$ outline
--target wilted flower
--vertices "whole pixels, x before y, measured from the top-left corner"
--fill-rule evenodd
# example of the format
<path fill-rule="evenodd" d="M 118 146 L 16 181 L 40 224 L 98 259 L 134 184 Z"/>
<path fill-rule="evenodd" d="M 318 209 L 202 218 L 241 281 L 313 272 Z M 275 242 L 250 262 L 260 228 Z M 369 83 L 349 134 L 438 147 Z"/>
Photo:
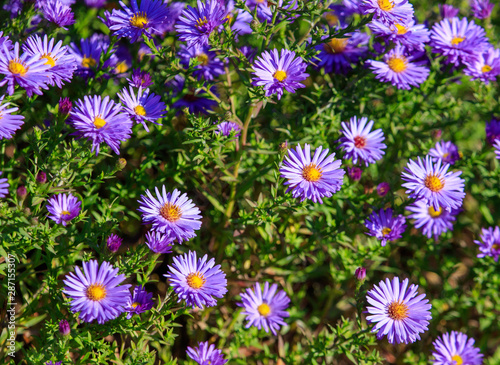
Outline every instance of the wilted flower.
<path fill-rule="evenodd" d="M 64 97 L 66 98 L 60 98 L 59 103 L 59 113 L 64 116 L 68 115 L 71 112 L 72 108 L 72 103 L 68 97 Z"/>
<path fill-rule="evenodd" d="M 384 197 L 390 190 L 390 186 L 387 182 L 383 182 L 378 185 L 376 191 L 377 189 L 377 194 L 382 197 Z"/>
<path fill-rule="evenodd" d="M 45 172 L 41 171 L 37 174 L 36 179 L 36 181 L 41 184 L 43 184 L 47 181 L 47 177 Z"/>

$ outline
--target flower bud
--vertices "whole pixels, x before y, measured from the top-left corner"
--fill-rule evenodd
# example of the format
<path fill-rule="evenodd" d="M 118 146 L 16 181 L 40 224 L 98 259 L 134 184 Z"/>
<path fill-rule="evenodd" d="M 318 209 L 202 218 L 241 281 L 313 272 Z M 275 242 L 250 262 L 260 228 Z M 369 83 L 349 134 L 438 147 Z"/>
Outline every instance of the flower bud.
<path fill-rule="evenodd" d="M 389 184 L 386 182 L 381 182 L 377 187 L 377 194 L 381 197 L 383 197 L 389 192 L 390 188 Z"/>
<path fill-rule="evenodd" d="M 361 281 L 365 280 L 366 276 L 366 269 L 363 267 L 358 267 L 355 271 L 354 275 L 357 280 Z"/>
<path fill-rule="evenodd" d="M 107 242 L 107 247 L 109 250 L 110 251 L 114 253 L 117 252 L 120 247 L 122 243 L 122 238 L 117 235 L 113 234 L 112 234 L 108 237 Z"/>
<path fill-rule="evenodd" d="M 252 30 L 257 31 L 260 26 L 260 22 L 258 20 L 254 19 L 250 22 L 250 26 Z"/>
<path fill-rule="evenodd" d="M 41 184 L 43 184 L 47 181 L 47 177 L 45 172 L 41 171 L 37 174 L 36 179 L 36 181 Z"/>
<path fill-rule="evenodd" d="M 117 163 L 117 167 L 121 170 L 122 170 L 126 167 L 127 163 L 127 160 L 124 158 L 119 158 L 118 162 Z"/>
<path fill-rule="evenodd" d="M 27 190 L 25 186 L 22 185 L 17 188 L 17 195 L 20 199 L 24 199 L 25 198 L 27 194 Z"/>
<path fill-rule="evenodd" d="M 65 116 L 66 116 L 71 112 L 72 108 L 72 103 L 69 98 L 65 97 L 66 98 L 60 98 L 59 103 L 59 114 Z"/>
<path fill-rule="evenodd" d="M 59 322 L 59 332 L 62 336 L 66 336 L 70 334 L 71 331 L 70 326 L 67 320 L 64 319 Z"/>
<path fill-rule="evenodd" d="M 352 167 L 354 168 L 348 168 L 348 177 L 354 181 L 359 181 L 361 178 L 362 172 L 361 168 L 357 167 Z"/>

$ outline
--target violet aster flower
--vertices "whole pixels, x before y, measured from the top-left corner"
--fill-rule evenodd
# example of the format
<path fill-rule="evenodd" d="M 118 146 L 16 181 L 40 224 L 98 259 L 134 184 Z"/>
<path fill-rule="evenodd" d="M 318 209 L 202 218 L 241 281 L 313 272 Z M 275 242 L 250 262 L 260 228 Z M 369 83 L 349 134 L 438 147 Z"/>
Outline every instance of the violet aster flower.
<path fill-rule="evenodd" d="M 415 219 L 414 225 L 416 229 L 422 228 L 422 233 L 429 238 L 434 236 L 435 240 L 442 234 L 453 229 L 453 223 L 456 219 L 457 211 L 455 210 L 449 211 L 441 207 L 436 211 L 432 205 L 428 206 L 424 200 L 418 200 L 406 208 L 408 210 L 414 214 L 409 215 L 409 218 Z"/>
<path fill-rule="evenodd" d="M 225 360 L 221 350 L 215 348 L 214 343 L 209 346 L 208 342 L 200 342 L 196 348 L 187 347 L 187 354 L 189 357 L 200 365 L 221 365 L 225 364 L 229 360 Z"/>
<path fill-rule="evenodd" d="M 146 121 L 159 125 L 162 125 L 156 121 L 163 117 L 166 107 L 165 103 L 161 102 L 161 97 L 153 93 L 148 89 L 143 90 L 140 86 L 136 94 L 131 86 L 129 88 L 130 94 L 125 87 L 120 94 L 118 93 L 119 98 L 124 105 L 124 109 L 128 114 L 130 118 L 138 123 L 142 123 L 145 129 L 149 132 Z"/>
<path fill-rule="evenodd" d="M 152 85 L 153 85 L 153 83 L 150 75 L 147 71 L 143 71 L 142 72 L 140 68 L 136 69 L 133 69 L 133 71 L 130 79 L 127 78 L 128 83 L 129 81 L 130 86 L 137 88 L 141 87 L 146 88 Z"/>
<path fill-rule="evenodd" d="M 122 274 L 118 275 L 118 268 L 114 268 L 111 264 L 105 261 L 100 266 L 96 259 L 83 263 L 83 274 L 79 267 L 75 268 L 76 275 L 73 273 L 69 273 L 64 281 L 65 287 L 63 291 L 66 295 L 72 299 L 71 306 L 71 311 L 74 313 L 80 312 L 79 318 L 86 322 L 91 322 L 96 319 L 99 325 L 118 317 L 125 309 L 130 298 L 129 284 L 118 286 L 126 277 Z"/>
<path fill-rule="evenodd" d="M 0 198 L 3 198 L 8 195 L 9 192 L 8 189 L 10 185 L 7 178 L 1 178 L 1 176 L 3 173 L 4 172 L 0 171 Z"/>
<path fill-rule="evenodd" d="M 154 303 L 152 298 L 153 294 L 148 292 L 141 286 L 135 286 L 132 297 L 129 297 L 126 307 L 125 311 L 128 312 L 127 319 L 132 318 L 133 314 L 139 314 L 145 312 L 149 310 L 153 307 Z"/>
<path fill-rule="evenodd" d="M 274 48 L 271 52 L 265 51 L 257 59 L 254 65 L 254 73 L 256 77 L 252 83 L 257 86 L 264 86 L 266 97 L 276 93 L 279 101 L 280 100 L 284 89 L 289 92 L 294 93 L 296 89 L 305 87 L 306 86 L 299 82 L 304 80 L 310 75 L 305 72 L 307 65 L 301 58 L 295 56 L 295 52 L 284 49 L 281 50 L 281 56 L 278 51 Z"/>
<path fill-rule="evenodd" d="M 15 43 L 13 51 L 9 49 L 8 44 L 4 41 L 3 48 L 0 52 L 0 74 L 5 75 L 3 80 L 0 82 L 0 86 L 7 84 L 7 91 L 11 96 L 14 92 L 14 86 L 17 84 L 26 90 L 28 97 L 30 97 L 34 94 L 42 95 L 40 88 L 44 89 L 48 89 L 47 83 L 50 79 L 46 70 L 51 67 L 45 64 L 45 60 L 40 60 L 38 56 L 32 56 L 25 52 L 20 57 L 19 52 L 19 43 Z"/>
<path fill-rule="evenodd" d="M 497 77 L 500 73 L 500 49 L 496 49 L 491 46 L 486 52 L 478 53 L 473 57 L 469 57 L 464 63 L 466 67 L 464 71 L 466 75 L 472 76 L 472 80 L 480 80 L 487 84 L 491 81 L 495 81 Z"/>
<path fill-rule="evenodd" d="M 12 113 L 17 111 L 19 109 L 16 107 L 7 108 L 11 103 L 7 102 L 3 103 L 5 95 L 0 97 L 0 139 L 11 139 L 15 133 L 16 130 L 20 129 L 24 122 L 24 115 L 13 115 Z"/>
<path fill-rule="evenodd" d="M 464 180 L 458 176 L 463 172 L 448 172 L 449 164 L 443 164 L 441 159 L 434 163 L 431 156 L 427 156 L 423 161 L 419 156 L 417 162 L 410 160 L 402 175 L 402 179 L 407 182 L 401 185 L 408 189 L 405 193 L 410 194 L 410 198 L 423 199 L 428 205 L 432 205 L 436 211 L 443 207 L 448 210 L 460 208 L 465 195 L 464 191 Z"/>
<path fill-rule="evenodd" d="M 189 6 L 182 13 L 175 27 L 175 28 L 178 33 L 180 41 L 184 41 L 188 43 L 188 45 L 208 45 L 209 37 L 211 33 L 227 20 L 225 6 L 221 0 L 208 0 L 204 2 L 197 0 L 197 9 Z"/>
<path fill-rule="evenodd" d="M 498 159 L 500 159 L 500 140 L 496 140 L 494 144 L 495 152 L 497 160 Z"/>
<path fill-rule="evenodd" d="M 451 5 L 443 4 L 439 4 L 440 14 L 442 18 L 452 18 L 456 17 L 459 13 L 459 9 L 454 7 Z"/>
<path fill-rule="evenodd" d="M 81 202 L 74 196 L 70 193 L 66 194 L 62 194 L 54 195 L 48 200 L 47 205 L 47 209 L 51 215 L 47 217 L 59 224 L 66 226 L 68 222 L 79 215 L 81 208 Z"/>
<path fill-rule="evenodd" d="M 137 0 L 131 0 L 131 8 L 127 7 L 124 3 L 120 1 L 121 10 L 114 9 L 108 19 L 111 23 L 110 30 L 119 38 L 125 37 L 129 38 L 132 44 L 141 38 L 143 34 L 151 38 L 153 34 L 160 34 L 160 26 L 166 19 L 168 15 L 168 6 L 161 0 L 141 0 L 140 7 L 137 3 Z"/>
<path fill-rule="evenodd" d="M 189 67 L 190 59 L 196 59 L 200 63 L 194 66 L 192 74 L 199 79 L 212 80 L 224 73 L 224 65 L 217 56 L 215 52 L 209 51 L 210 47 L 208 46 L 189 46 L 181 45 L 178 54 L 181 63 L 185 68 Z"/>
<path fill-rule="evenodd" d="M 72 108 L 72 104 L 71 100 L 67 97 L 63 98 L 60 98 L 59 103 L 59 114 L 66 116 L 71 112 Z"/>
<path fill-rule="evenodd" d="M 392 344 L 403 343 L 408 344 L 420 339 L 420 334 L 425 332 L 431 318 L 430 308 L 432 307 L 425 298 L 425 294 L 417 295 L 418 286 L 413 284 L 408 289 L 408 278 L 401 283 L 399 277 L 393 277 L 392 283 L 388 278 L 382 281 L 367 293 L 367 300 L 370 305 L 366 308 L 369 314 L 366 319 L 371 323 L 376 323 L 371 332 L 377 332 L 377 339 L 380 339 L 387 334 L 388 342 Z"/>
<path fill-rule="evenodd" d="M 289 306 L 290 300 L 285 291 L 281 290 L 277 292 L 278 284 L 272 284 L 271 287 L 267 281 L 262 289 L 260 283 L 256 282 L 253 289 L 247 287 L 246 292 L 241 293 L 242 303 L 237 303 L 237 305 L 246 309 L 243 313 L 248 321 L 244 328 L 254 326 L 259 329 L 264 328 L 265 332 L 271 331 L 275 336 L 282 325 L 287 326 L 283 319 L 290 316 L 286 310 Z"/>
<path fill-rule="evenodd" d="M 310 145 L 306 143 L 303 150 L 299 143 L 295 150 L 289 149 L 287 154 L 280 169 L 281 177 L 288 179 L 284 184 L 289 186 L 286 192 L 292 191 L 293 198 L 301 198 L 301 200 L 310 199 L 314 202 L 318 202 L 323 203 L 322 197 L 330 197 L 340 189 L 343 183 L 344 170 L 340 168 L 341 164 L 341 160 L 335 160 L 335 152 L 327 157 L 329 150 L 325 149 L 321 146 L 315 150 L 314 156 L 311 159 Z"/>
<path fill-rule="evenodd" d="M 375 13 L 375 19 L 380 20 L 387 23 L 397 23 L 413 17 L 414 12 L 412 4 L 409 3 L 408 0 L 363 0 L 364 15 L 365 14 Z"/>
<path fill-rule="evenodd" d="M 59 331 L 60 335 L 64 336 L 68 336 L 71 332 L 71 329 L 68 321 L 64 319 L 59 322 Z"/>
<path fill-rule="evenodd" d="M 452 364 L 459 365 L 479 365 L 483 363 L 482 359 L 483 355 L 480 353 L 478 348 L 474 347 L 474 339 L 468 337 L 463 333 L 452 331 L 453 332 L 444 334 L 433 342 L 436 351 L 431 354 L 436 358 L 433 362 L 434 365 L 448 365 Z"/>
<path fill-rule="evenodd" d="M 95 35 L 88 39 L 81 39 L 79 48 L 73 41 L 69 46 L 69 52 L 74 57 L 77 64 L 77 68 L 76 73 L 82 77 L 89 77 L 94 74 L 94 69 L 99 68 L 100 66 L 100 58 L 102 53 L 107 51 L 109 44 L 104 38 Z M 109 61 L 101 66 L 106 67 L 113 61 Z"/>
<path fill-rule="evenodd" d="M 390 186 L 387 182 L 383 182 L 378 185 L 376 190 L 378 195 L 381 197 L 384 197 L 390 190 Z"/>
<path fill-rule="evenodd" d="M 182 96 L 182 97 L 172 104 L 173 107 L 179 109 L 188 108 L 190 113 L 207 113 L 207 111 L 213 109 L 219 104 L 213 100 L 203 97 L 208 95 L 205 91 L 188 87 Z M 185 84 L 185 80 L 182 75 L 176 75 L 173 80 L 168 83 L 168 86 L 172 86 L 174 90 L 172 95 L 176 96 L 180 94 L 184 89 Z M 217 94 L 215 90 L 211 87 L 211 91 Z"/>
<path fill-rule="evenodd" d="M 70 122 L 77 131 L 76 134 L 92 141 L 92 152 L 99 153 L 101 143 L 105 142 L 116 154 L 120 154 L 119 150 L 121 141 L 126 141 L 131 135 L 132 122 L 126 113 L 122 113 L 122 106 L 112 101 L 107 95 L 103 100 L 99 94 L 92 96 L 85 96 L 83 100 L 78 100 L 75 104 L 70 116 Z"/>
<path fill-rule="evenodd" d="M 488 144 L 493 145 L 495 142 L 495 140 L 500 139 L 500 120 L 493 118 L 491 121 L 486 124 L 485 133 L 486 131 L 486 140 Z"/>
<path fill-rule="evenodd" d="M 444 19 L 439 23 L 434 25 L 431 30 L 431 45 L 434 52 L 446 56 L 446 62 L 458 66 L 470 57 L 485 51 L 490 47 L 483 28 L 477 25 L 472 21 L 468 22 L 466 18 L 460 19 L 456 17 L 451 19 Z"/>
<path fill-rule="evenodd" d="M 227 121 L 223 121 L 218 124 L 217 127 L 218 129 L 214 132 L 217 134 L 222 133 L 223 136 L 230 136 L 231 132 L 234 131 L 234 134 L 236 138 L 240 136 L 241 132 L 241 127 L 236 123 Z"/>
<path fill-rule="evenodd" d="M 149 231 L 146 235 L 146 244 L 150 249 L 152 251 L 156 253 L 166 254 L 172 252 L 173 241 L 175 240 L 175 237 L 171 237 L 167 235 L 157 231 Z"/>
<path fill-rule="evenodd" d="M 376 75 L 376 79 L 385 82 L 389 82 L 400 89 L 405 89 L 409 90 L 413 86 L 419 87 L 427 78 L 430 72 L 428 68 L 423 66 L 426 61 L 413 61 L 419 58 L 420 54 L 421 53 L 415 52 L 411 55 L 407 55 L 406 50 L 403 46 L 397 45 L 395 48 L 390 50 L 388 54 L 384 55 L 383 61 L 368 60 L 367 63 Z"/>
<path fill-rule="evenodd" d="M 89 6 L 87 7 L 99 8 L 103 7 L 106 2 L 106 0 L 85 0 L 85 5 Z"/>
<path fill-rule="evenodd" d="M 461 158 L 460 154 L 456 145 L 449 141 L 442 141 L 436 143 L 435 147 L 429 150 L 429 155 L 433 157 L 433 161 L 436 162 L 440 160 L 444 163 L 452 165 L 456 163 L 455 162 Z"/>
<path fill-rule="evenodd" d="M 350 168 L 349 166 L 347 169 L 347 173 L 350 179 L 354 181 L 358 181 L 361 179 L 362 173 L 363 172 L 361 168 L 355 166 L 355 167 Z"/>
<path fill-rule="evenodd" d="M 365 234 L 376 237 L 380 241 L 382 246 L 385 246 L 389 242 L 401 238 L 402 233 L 404 233 L 406 226 L 406 218 L 402 215 L 393 216 L 393 211 L 389 208 L 386 210 L 382 209 L 378 212 L 373 212 L 365 222 L 365 227 L 370 230 Z"/>
<path fill-rule="evenodd" d="M 490 17 L 492 11 L 494 7 L 494 3 L 490 3 L 489 0 L 470 0 L 471 9 L 473 13 L 473 16 L 479 19 L 484 19 Z"/>
<path fill-rule="evenodd" d="M 10 41 L 9 36 L 3 36 L 3 31 L 0 31 L 0 52 L 4 52 L 4 48 L 3 45 L 5 44 L 6 47 L 8 51 L 10 51 L 14 48 L 13 47 L 11 40 Z"/>
<path fill-rule="evenodd" d="M 168 266 L 169 270 L 167 274 L 164 274 L 178 296 L 178 302 L 185 300 L 186 306 L 204 308 L 204 306 L 211 307 L 217 304 L 216 298 L 221 298 L 227 293 L 227 282 L 225 273 L 220 269 L 220 265 L 215 265 L 215 259 L 207 260 L 209 256 L 205 255 L 197 260 L 197 252 L 189 251 L 190 252 L 180 256 L 174 257 L 172 266 Z"/>
<path fill-rule="evenodd" d="M 358 163 L 358 158 L 361 165 L 363 163 L 367 166 L 381 159 L 386 145 L 382 143 L 385 138 L 381 129 L 371 131 L 374 123 L 372 120 L 368 122 L 368 118 L 363 117 L 358 120 L 356 116 L 355 116 L 350 119 L 349 125 L 344 122 L 341 123 L 343 136 L 340 140 L 340 146 L 345 152 L 344 159 L 350 159 L 351 157 L 354 164 Z"/>
<path fill-rule="evenodd" d="M 117 252 L 121 245 L 123 240 L 122 238 L 115 234 L 111 234 L 107 239 L 107 247 L 109 250 L 110 251 L 114 253 Z"/>
<path fill-rule="evenodd" d="M 144 223 L 151 223 L 154 229 L 171 237 L 175 237 L 181 243 L 190 239 L 197 235 L 193 232 L 200 229 L 201 225 L 200 218 L 201 220 L 200 210 L 193 204 L 191 199 L 188 198 L 186 193 L 181 195 L 180 191 L 176 189 L 171 193 L 167 193 L 164 184 L 161 193 L 155 186 L 156 198 L 152 195 L 150 191 L 146 190 L 147 196 L 141 195 L 141 200 L 138 201 L 140 205 L 139 211 L 141 212 Z"/>
<path fill-rule="evenodd" d="M 368 26 L 376 37 L 380 37 L 393 42 L 399 43 L 405 47 L 409 51 L 414 50 L 425 51 L 425 44 L 430 41 L 429 30 L 422 24 L 415 24 L 414 20 L 410 19 L 403 22 L 397 23 L 390 23 L 388 24 L 381 21 L 373 20 Z"/>
<path fill-rule="evenodd" d="M 69 26 L 75 23 L 74 15 L 70 7 L 62 2 L 58 0 L 45 0 L 41 8 L 43 14 L 43 18 L 53 23 L 66 30 L 67 30 L 66 26 Z"/>
<path fill-rule="evenodd" d="M 493 257 L 495 261 L 498 261 L 500 256 L 500 229 L 497 225 L 495 228 L 491 227 L 487 229 L 482 228 L 482 232 L 481 237 L 482 242 L 477 240 L 473 241 L 479 246 L 479 250 L 482 252 L 476 256 L 479 258 L 489 256 Z"/>

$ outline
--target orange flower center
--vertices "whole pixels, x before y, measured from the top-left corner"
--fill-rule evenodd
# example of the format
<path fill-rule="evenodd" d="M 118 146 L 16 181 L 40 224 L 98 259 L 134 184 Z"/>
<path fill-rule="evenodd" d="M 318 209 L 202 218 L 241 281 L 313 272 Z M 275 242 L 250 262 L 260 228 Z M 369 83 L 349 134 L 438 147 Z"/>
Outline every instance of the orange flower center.
<path fill-rule="evenodd" d="M 146 24 L 147 26 L 148 20 L 147 16 L 145 12 L 137 12 L 139 13 L 135 13 L 133 17 L 130 20 L 130 24 L 135 27 L 143 29 Z"/>
<path fill-rule="evenodd" d="M 365 147 L 367 142 L 365 137 L 360 136 L 356 136 L 355 138 L 354 136 L 354 146 L 357 148 L 361 149 Z"/>
<path fill-rule="evenodd" d="M 186 279 L 187 283 L 191 288 L 196 289 L 200 289 L 205 284 L 206 280 L 202 274 L 198 272 L 194 273 L 192 273 L 188 275 Z"/>
<path fill-rule="evenodd" d="M 406 57 L 402 56 L 392 56 L 387 62 L 387 64 L 391 70 L 397 73 L 400 73 L 406 70 L 408 66 L 407 65 L 407 61 Z"/>
<path fill-rule="evenodd" d="M 201 28 L 208 23 L 208 21 L 206 17 L 202 18 L 204 19 L 199 18 L 196 23 L 196 27 L 199 28 Z"/>
<path fill-rule="evenodd" d="M 500 250 L 500 244 L 493 244 L 492 247 L 493 250 Z"/>
<path fill-rule="evenodd" d="M 492 69 L 492 67 L 488 65 L 484 65 L 481 69 L 482 73 L 486 73 L 491 71 Z"/>
<path fill-rule="evenodd" d="M 168 203 L 166 203 L 160 210 L 160 215 L 168 221 L 170 222 L 174 222 L 178 221 L 181 217 L 182 215 L 180 207 L 174 204 Z"/>
<path fill-rule="evenodd" d="M 271 311 L 271 309 L 269 305 L 265 303 L 263 303 L 257 307 L 259 314 L 265 317 L 267 317 Z"/>
<path fill-rule="evenodd" d="M 381 10 L 388 11 L 392 10 L 394 8 L 394 4 L 392 1 L 388 0 L 378 0 L 378 4 Z"/>
<path fill-rule="evenodd" d="M 345 49 L 348 43 L 348 38 L 333 38 L 333 39 L 323 45 L 324 48 L 327 53 L 332 54 L 340 53 L 344 52 Z"/>
<path fill-rule="evenodd" d="M 24 76 L 27 72 L 29 68 L 30 67 L 27 67 L 25 63 L 18 59 L 14 59 L 9 61 L 8 69 L 12 74 L 16 74 L 22 76 Z"/>
<path fill-rule="evenodd" d="M 382 229 L 382 233 L 384 237 L 385 236 L 389 234 L 390 232 L 391 234 L 392 229 L 387 227 L 386 227 Z"/>
<path fill-rule="evenodd" d="M 47 53 L 49 54 L 44 54 L 39 58 L 42 59 L 46 59 L 45 65 L 50 65 L 52 67 L 56 66 L 55 65 L 55 60 L 51 57 L 51 53 Z"/>
<path fill-rule="evenodd" d="M 106 291 L 105 287 L 101 284 L 90 284 L 92 285 L 88 286 L 86 292 L 87 298 L 93 301 L 100 301 L 106 297 Z"/>
<path fill-rule="evenodd" d="M 424 183 L 426 187 L 432 191 L 433 192 L 438 192 L 442 190 L 444 186 L 444 183 L 438 176 L 434 175 L 428 175 L 425 179 Z"/>
<path fill-rule="evenodd" d="M 397 30 L 397 34 L 402 35 L 406 34 L 408 30 L 409 29 L 404 26 L 396 23 L 395 22 L 395 26 Z"/>
<path fill-rule="evenodd" d="M 115 71 L 119 74 L 124 73 L 128 70 L 128 66 L 124 60 L 123 62 L 121 62 L 116 66 Z"/>
<path fill-rule="evenodd" d="M 71 213 L 69 211 L 65 210 L 64 209 L 61 213 L 61 215 L 70 215 Z"/>
<path fill-rule="evenodd" d="M 409 309 L 407 305 L 402 302 L 398 302 L 394 301 L 389 306 L 387 312 L 389 317 L 394 320 L 402 320 L 408 317 L 408 313 Z"/>
<path fill-rule="evenodd" d="M 197 56 L 197 60 L 199 61 L 201 65 L 205 66 L 208 65 L 209 59 L 208 55 L 204 53 L 202 53 Z"/>
<path fill-rule="evenodd" d="M 140 303 L 139 302 L 136 302 L 132 303 L 131 307 L 135 309 L 136 307 L 140 305 Z"/>
<path fill-rule="evenodd" d="M 81 65 L 86 68 L 95 67 L 97 63 L 97 61 L 93 58 L 91 56 L 87 57 L 85 54 L 83 58 L 82 57 Z"/>
<path fill-rule="evenodd" d="M 311 163 L 303 168 L 302 173 L 303 178 L 308 181 L 310 182 L 314 182 L 318 181 L 321 177 L 322 176 L 322 172 L 321 168 L 319 168 L 313 163 Z"/>

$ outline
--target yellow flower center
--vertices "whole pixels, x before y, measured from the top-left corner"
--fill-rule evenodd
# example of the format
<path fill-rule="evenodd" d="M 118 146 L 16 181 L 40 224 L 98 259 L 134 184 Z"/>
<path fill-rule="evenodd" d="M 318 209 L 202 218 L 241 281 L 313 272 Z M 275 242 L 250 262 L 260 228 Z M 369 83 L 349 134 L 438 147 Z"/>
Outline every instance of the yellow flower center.
<path fill-rule="evenodd" d="M 366 145 L 366 138 L 361 136 L 356 136 L 354 139 L 354 146 L 357 148 L 361 149 L 365 147 Z"/>
<path fill-rule="evenodd" d="M 86 68 L 95 67 L 97 63 L 95 59 L 90 56 L 88 58 L 85 54 L 83 58 L 82 57 L 81 65 Z"/>
<path fill-rule="evenodd" d="M 388 0 L 378 0 L 378 4 L 380 9 L 385 11 L 389 11 L 393 9 L 394 8 L 394 4 L 392 1 Z"/>
<path fill-rule="evenodd" d="M 382 229 L 382 233 L 384 237 L 385 236 L 389 234 L 390 232 L 391 234 L 392 229 L 387 227 L 386 227 Z"/>
<path fill-rule="evenodd" d="M 105 298 L 106 296 L 106 291 L 105 287 L 101 284 L 90 284 L 92 285 L 88 286 L 86 292 L 87 298 L 93 301 L 99 301 Z"/>
<path fill-rule="evenodd" d="M 281 70 L 277 70 L 274 74 L 273 77 L 279 81 L 282 82 L 285 78 L 286 80 L 287 75 L 285 71 Z"/>
<path fill-rule="evenodd" d="M 160 215 L 168 221 L 170 222 L 174 222 L 178 221 L 181 217 L 181 208 L 176 205 L 170 203 L 166 203 L 160 210 Z"/>
<path fill-rule="evenodd" d="M 69 211 L 65 210 L 64 209 L 61 213 L 61 215 L 70 215 L 71 213 Z"/>
<path fill-rule="evenodd" d="M 461 37 L 455 36 L 457 37 L 453 37 L 451 41 L 451 45 L 454 46 L 455 46 L 461 43 L 465 40 L 465 37 Z"/>
<path fill-rule="evenodd" d="M 455 365 L 461 365 L 463 364 L 463 360 L 461 356 L 457 354 L 452 356 L 452 361 L 455 361 Z"/>
<path fill-rule="evenodd" d="M 434 175 L 428 175 L 425 179 L 424 183 L 427 188 L 433 192 L 438 192 L 442 190 L 444 186 L 444 184 L 438 176 Z"/>
<path fill-rule="evenodd" d="M 197 60 L 204 66 L 208 65 L 209 59 L 208 55 L 204 53 L 202 53 L 197 56 Z"/>
<path fill-rule="evenodd" d="M 428 208 L 428 212 L 429 214 L 432 218 L 436 218 L 440 216 L 443 212 L 443 210 L 441 206 L 437 212 L 432 205 Z"/>
<path fill-rule="evenodd" d="M 11 73 L 23 76 L 26 74 L 29 68 L 20 60 L 18 59 L 13 59 L 15 60 L 11 60 L 10 59 L 8 68 Z"/>
<path fill-rule="evenodd" d="M 141 105 L 139 105 L 135 107 L 134 110 L 135 113 L 140 116 L 145 116 L 147 114 L 145 108 Z"/>
<path fill-rule="evenodd" d="M 208 22 L 207 18 L 205 16 L 203 19 L 199 18 L 196 23 L 196 27 L 199 28 L 200 28 L 207 24 Z"/>
<path fill-rule="evenodd" d="M 339 18 L 333 13 L 327 13 L 325 17 L 329 25 L 334 25 L 339 23 Z"/>
<path fill-rule="evenodd" d="M 194 273 L 192 273 L 188 275 L 186 279 L 187 283 L 191 288 L 196 289 L 200 289 L 205 284 L 206 280 L 202 274 L 198 272 Z"/>
<path fill-rule="evenodd" d="M 139 302 L 136 302 L 132 303 L 131 307 L 135 309 L 136 307 L 140 305 L 140 303 Z"/>
<path fill-rule="evenodd" d="M 130 24 L 135 27 L 143 29 L 146 24 L 147 26 L 148 20 L 147 16 L 145 12 L 138 12 L 134 14 L 134 15 L 130 20 Z"/>
<path fill-rule="evenodd" d="M 388 308 L 387 313 L 390 318 L 394 320 L 402 320 L 408 317 L 408 307 L 405 303 L 401 302 L 397 302 L 395 301 L 390 304 Z"/>
<path fill-rule="evenodd" d="M 486 73 L 491 71 L 492 69 L 492 67 L 488 65 L 484 65 L 481 69 L 482 73 Z"/>
<path fill-rule="evenodd" d="M 396 23 L 395 22 L 395 26 L 397 30 L 397 34 L 401 35 L 406 34 L 408 30 L 409 29 L 404 26 Z"/>
<path fill-rule="evenodd" d="M 324 48 L 327 53 L 333 54 L 340 53 L 344 52 L 348 42 L 348 38 L 333 38 L 333 39 L 323 45 Z"/>
<path fill-rule="evenodd" d="M 94 126 L 98 129 L 102 128 L 103 127 L 106 125 L 106 121 L 100 117 L 96 117 L 94 120 Z"/>
<path fill-rule="evenodd" d="M 47 53 L 49 54 L 43 54 L 40 59 L 46 59 L 45 65 L 50 65 L 52 67 L 56 66 L 55 65 L 55 60 L 51 57 L 51 53 Z"/>
<path fill-rule="evenodd" d="M 406 70 L 408 66 L 407 65 L 407 61 L 406 57 L 402 56 L 392 56 L 387 62 L 387 64 L 391 70 L 397 73 L 400 73 Z"/>
<path fill-rule="evenodd" d="M 449 153 L 444 153 L 442 157 L 443 160 L 447 159 L 449 155 Z"/>
<path fill-rule="evenodd" d="M 116 66 L 115 71 L 119 74 L 124 73 L 128 70 L 128 66 L 124 60 L 123 62 L 121 62 Z"/>
<path fill-rule="evenodd" d="M 500 250 L 500 244 L 493 244 L 492 247 L 493 250 Z"/>
<path fill-rule="evenodd" d="M 264 303 L 263 303 L 257 307 L 259 314 L 265 317 L 267 317 L 269 314 L 271 310 L 270 306 L 268 304 Z"/>
<path fill-rule="evenodd" d="M 310 182 L 314 182 L 318 181 L 321 177 L 322 176 L 322 172 L 321 168 L 319 168 L 313 163 L 311 163 L 303 168 L 302 173 L 303 178 L 308 181 Z"/>

